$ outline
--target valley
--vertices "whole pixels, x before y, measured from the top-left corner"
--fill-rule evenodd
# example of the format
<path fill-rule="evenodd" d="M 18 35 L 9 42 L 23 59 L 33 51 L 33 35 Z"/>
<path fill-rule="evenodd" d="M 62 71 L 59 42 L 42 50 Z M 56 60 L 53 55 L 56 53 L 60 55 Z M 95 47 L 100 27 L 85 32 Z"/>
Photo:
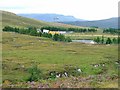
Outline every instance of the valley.
<path fill-rule="evenodd" d="M 59 23 L 45 22 L 41 21 L 18 16 L 12 13 L 3 11 L 3 24 L 2 29 L 6 26 L 14 27 L 14 31 L 10 30 L 4 31 L 3 29 L 2 34 L 2 42 L 1 40 L 2 48 L 2 87 L 5 88 L 87 88 L 118 88 L 118 70 L 119 66 L 118 53 L 118 47 L 119 39 L 116 31 L 113 35 L 110 31 L 103 33 L 104 30 L 100 28 L 83 27 L 64 24 Z M 54 29 L 64 29 L 67 31 L 73 30 L 73 33 L 67 33 L 63 35 L 59 34 L 64 38 L 65 39 L 61 40 L 59 35 L 58 36 L 58 40 L 54 40 L 54 36 L 55 34 L 48 37 L 49 34 L 42 33 L 41 35 L 34 33 L 36 27 L 38 29 L 45 28 L 42 30 L 46 29 L 46 27 L 51 29 L 51 32 Z M 66 41 L 67 36 L 68 37 L 72 40 L 93 40 L 99 37 L 100 37 L 100 41 L 94 44 L 77 42 L 66 42 Z M 35 27 L 29 31 L 28 27 Z M 109 38 L 111 42 L 107 42 L 108 38 Z M 115 40 L 118 40 L 117 43 L 114 43 Z M 103 37 L 104 35 L 104 41 L 102 41 Z M 92 30 L 93 32 L 89 31 Z"/>

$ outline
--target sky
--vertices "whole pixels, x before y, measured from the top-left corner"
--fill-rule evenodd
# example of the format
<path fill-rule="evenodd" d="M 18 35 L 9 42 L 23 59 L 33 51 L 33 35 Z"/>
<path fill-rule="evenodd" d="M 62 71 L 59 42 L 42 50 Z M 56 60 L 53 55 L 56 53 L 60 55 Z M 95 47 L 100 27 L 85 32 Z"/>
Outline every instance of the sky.
<path fill-rule="evenodd" d="M 119 0 L 0 0 L 0 10 L 3 10 L 12 12 L 17 14 L 24 13 L 53 13 L 57 14 L 70 15 L 80 19 L 91 20 L 96 20 L 105 19 L 113 17 L 117 17 L 118 15 L 118 4 Z"/>

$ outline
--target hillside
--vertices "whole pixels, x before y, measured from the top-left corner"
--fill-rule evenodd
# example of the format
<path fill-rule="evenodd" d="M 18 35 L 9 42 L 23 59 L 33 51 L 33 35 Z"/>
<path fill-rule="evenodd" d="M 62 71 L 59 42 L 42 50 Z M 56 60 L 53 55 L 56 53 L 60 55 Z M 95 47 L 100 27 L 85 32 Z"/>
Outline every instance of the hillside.
<path fill-rule="evenodd" d="M 24 27 L 34 26 L 35 27 L 39 27 L 39 28 L 43 26 L 51 26 L 66 27 L 74 27 L 81 28 L 81 27 L 70 25 L 63 24 L 59 23 L 54 23 L 46 22 L 38 20 L 33 19 L 20 16 L 17 15 L 13 13 L 5 11 L 2 11 L 2 27 L 9 25 L 9 26 Z"/>
<path fill-rule="evenodd" d="M 109 19 L 100 20 L 92 21 L 82 21 L 68 22 L 61 22 L 61 23 L 73 25 L 80 26 L 94 27 L 105 28 L 118 28 L 118 18 L 111 18 Z"/>
<path fill-rule="evenodd" d="M 13 26 L 25 27 L 30 26 L 40 27 L 45 25 L 49 25 L 49 24 L 45 22 L 39 21 L 32 19 L 26 18 L 19 16 L 18 16 L 15 14 L 10 12 L 2 11 L 2 25 L 4 26 L 8 25 Z"/>
<path fill-rule="evenodd" d="M 49 22 L 57 22 L 60 21 L 58 22 L 71 21 L 84 21 L 81 19 L 76 18 L 73 16 L 67 16 L 59 14 L 18 14 L 18 15 L 26 17 L 35 19 L 44 21 Z"/>

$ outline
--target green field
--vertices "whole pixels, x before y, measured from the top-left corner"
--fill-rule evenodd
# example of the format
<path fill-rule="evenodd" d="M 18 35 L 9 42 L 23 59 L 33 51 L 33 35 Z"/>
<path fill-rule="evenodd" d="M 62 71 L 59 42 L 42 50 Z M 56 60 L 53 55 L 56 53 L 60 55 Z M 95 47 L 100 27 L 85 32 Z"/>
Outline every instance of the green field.
<path fill-rule="evenodd" d="M 64 71 L 66 66 L 70 66 L 80 68 L 82 71 L 80 75 L 75 77 L 70 75 L 70 77 L 67 77 L 57 78 L 53 80 L 45 79 L 34 83 L 36 83 L 34 87 L 38 87 L 38 84 L 44 84 L 43 86 L 47 85 L 46 84 L 50 87 L 92 87 L 113 88 L 117 88 L 118 86 L 118 64 L 116 64 L 116 61 L 118 61 L 118 46 L 116 45 L 99 45 L 97 44 L 93 45 L 89 44 L 77 43 L 69 42 L 71 43 L 63 42 L 56 42 L 50 39 L 41 37 L 37 37 L 26 35 L 25 35 L 14 33 L 3 32 L 2 45 L 2 54 L 3 62 L 2 60 L 3 78 L 3 87 L 12 87 L 9 85 L 13 85 L 13 87 L 28 87 L 31 85 L 27 84 L 27 79 L 30 75 L 27 70 L 34 65 L 37 65 L 39 69 L 43 70 L 42 71 L 45 75 L 49 73 L 51 71 L 55 71 L 60 72 Z M 100 64 L 102 63 L 106 64 L 104 66 L 94 67 L 93 64 Z"/>

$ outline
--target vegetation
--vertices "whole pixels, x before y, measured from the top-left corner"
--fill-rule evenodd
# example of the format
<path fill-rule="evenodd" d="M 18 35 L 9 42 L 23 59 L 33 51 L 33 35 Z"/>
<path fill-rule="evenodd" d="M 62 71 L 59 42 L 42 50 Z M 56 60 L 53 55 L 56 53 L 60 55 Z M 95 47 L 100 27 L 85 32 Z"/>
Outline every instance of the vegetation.
<path fill-rule="evenodd" d="M 45 26 L 47 27 L 42 27 L 41 30 L 45 29 L 53 31 L 68 31 L 81 32 L 85 33 L 86 32 L 97 32 L 97 29 L 93 28 L 87 28 L 89 29 L 85 28 L 69 28 L 57 27 L 49 26 Z"/>
<path fill-rule="evenodd" d="M 107 44 L 112 44 L 112 42 L 110 38 L 107 38 L 106 43 Z"/>
<path fill-rule="evenodd" d="M 117 38 L 113 38 L 107 37 L 109 38 L 104 38 L 104 36 L 100 37 L 98 37 L 94 39 L 95 42 L 99 44 L 119 44 L 120 42 L 120 38 L 119 37 Z"/>
<path fill-rule="evenodd" d="M 73 42 L 72 41 L 70 37 L 66 37 L 65 41 L 69 42 Z"/>
<path fill-rule="evenodd" d="M 3 31 L 10 32 L 14 32 L 22 34 L 25 34 L 33 36 L 37 36 L 42 37 L 40 36 L 50 38 L 54 40 L 55 41 L 59 41 L 70 42 L 73 41 L 69 38 L 71 37 L 64 38 L 66 37 L 62 34 L 57 34 L 51 35 L 53 34 L 47 33 L 37 32 L 37 29 L 34 27 L 30 27 L 26 29 L 22 29 L 14 27 L 7 26 L 3 28 Z"/>
<path fill-rule="evenodd" d="M 67 42 L 71 42 L 73 41 L 69 38 L 71 37 L 69 37 L 64 38 L 66 37 L 62 34 L 54 34 L 53 36 L 53 40 L 56 41 L 62 41 Z"/>
<path fill-rule="evenodd" d="M 28 77 L 28 81 L 37 81 L 41 79 L 42 77 L 42 73 L 40 69 L 38 69 L 37 65 L 34 65 L 34 66 L 28 69 L 29 73 L 31 74 L 29 78 Z"/>
<path fill-rule="evenodd" d="M 110 28 L 108 29 L 104 29 L 103 32 L 104 33 L 117 34 L 119 33 L 119 30 L 118 29 Z"/>
<path fill-rule="evenodd" d="M 117 88 L 118 86 L 118 82 L 117 84 L 118 78 L 118 56 L 118 49 L 117 51 L 118 46 L 115 44 L 109 45 L 103 45 L 105 44 L 100 45 L 98 44 L 94 45 L 90 45 L 78 43 L 73 43 L 55 42 L 49 38 L 39 37 L 21 34 L 17 33 L 9 32 L 3 32 L 3 36 L 2 45 L 3 49 L 2 53 L 3 59 L 2 65 L 3 77 L 3 87 L 14 87 L 18 88 L 25 87 L 29 88 L 30 87 L 34 88 L 43 87 L 54 87 L 58 88 L 59 87 L 63 88 L 68 87 L 76 87 L 80 88 L 87 87 L 94 87 L 100 88 L 98 87 L 107 88 Z M 58 78 L 54 75 L 53 76 L 49 75 L 50 72 L 54 72 L 59 73 L 67 72 L 68 73 L 68 77 L 64 77 Z M 78 69 L 81 69 L 81 73 L 77 72 Z M 32 81 L 30 82 L 27 81 Z"/>
<path fill-rule="evenodd" d="M 52 34 L 48 33 L 41 33 L 41 36 L 49 38 L 52 38 L 53 37 Z"/>
<path fill-rule="evenodd" d="M 95 42 L 100 43 L 101 42 L 99 37 L 98 37 L 94 39 Z"/>

